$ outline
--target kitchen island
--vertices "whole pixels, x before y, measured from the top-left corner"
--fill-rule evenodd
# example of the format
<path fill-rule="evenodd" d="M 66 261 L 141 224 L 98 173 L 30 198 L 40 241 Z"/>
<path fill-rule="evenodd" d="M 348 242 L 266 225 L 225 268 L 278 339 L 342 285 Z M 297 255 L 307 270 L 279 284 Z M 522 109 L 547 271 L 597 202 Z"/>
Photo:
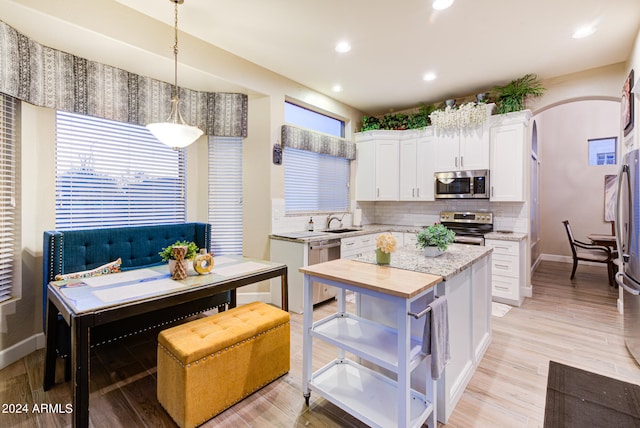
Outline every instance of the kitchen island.
<path fill-rule="evenodd" d="M 317 373 L 311 374 L 312 338 L 316 337 L 326 341 L 333 331 L 346 332 L 356 338 L 346 347 L 339 347 L 338 361 L 344 360 L 344 350 L 354 353 L 363 360 L 361 364 L 389 379 L 399 378 L 394 384 L 403 399 L 393 413 L 398 417 L 397 426 L 413 426 L 414 418 L 401 416 L 416 411 L 428 411 L 431 403 L 435 404 L 431 412 L 439 421 L 446 423 L 487 348 L 491 340 L 491 247 L 452 244 L 444 254 L 436 258 L 426 258 L 421 251 L 409 246 L 400 248 L 392 254 L 390 267 L 375 265 L 375 255 L 363 255 L 355 261 L 339 260 L 299 269 L 305 274 L 305 293 L 311 289 L 311 281 L 321 281 L 339 287 L 337 316 L 340 321 L 356 319 L 360 325 L 382 326 L 381 331 L 396 332 L 398 345 L 385 349 L 395 353 L 392 364 L 385 363 L 388 359 L 371 358 L 368 352 L 362 350 L 370 346 L 359 343 L 361 339 L 371 337 L 371 333 L 363 334 L 359 327 L 339 325 L 319 332 L 328 321 L 322 320 L 312 324 L 312 316 L 306 306 L 311 304 L 310 298 L 305 297 L 305 308 L 303 389 L 307 395 L 313 389 Z M 435 396 L 429 401 L 434 387 L 429 368 L 430 358 L 418 355 L 426 317 L 413 318 L 406 313 L 419 314 L 436 296 L 446 296 L 449 308 L 449 318 L 451 359 L 437 383 Z M 346 314 L 345 289 L 356 291 L 357 295 L 354 318 Z M 418 410 L 407 408 L 408 396 L 423 398 L 408 400 L 412 403 L 422 400 L 425 404 Z M 415 279 L 398 281 L 396 274 L 402 272 L 418 275 Z M 430 286 L 419 285 L 425 280 L 421 275 L 436 278 Z M 338 405 L 343 403 L 332 399 L 332 394 L 323 390 L 323 396 Z M 352 268 L 358 270 L 357 274 L 339 265 L 350 263 Z M 387 426 L 370 420 L 366 422 L 373 426 Z M 418 291 L 407 293 L 407 288 L 418 287 Z M 404 375 L 410 376 L 407 385 Z M 352 414 L 352 408 L 343 408 Z M 372 400 L 363 398 L 357 402 Z"/>

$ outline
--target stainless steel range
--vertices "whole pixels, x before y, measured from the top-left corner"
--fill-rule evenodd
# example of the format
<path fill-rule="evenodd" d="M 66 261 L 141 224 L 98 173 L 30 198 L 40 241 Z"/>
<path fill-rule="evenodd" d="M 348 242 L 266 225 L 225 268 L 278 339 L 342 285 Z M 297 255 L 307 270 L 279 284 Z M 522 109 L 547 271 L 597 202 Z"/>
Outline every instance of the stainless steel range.
<path fill-rule="evenodd" d="M 455 232 L 455 242 L 476 245 L 484 246 L 484 235 L 493 231 L 493 214 L 489 212 L 440 212 L 440 223 Z"/>

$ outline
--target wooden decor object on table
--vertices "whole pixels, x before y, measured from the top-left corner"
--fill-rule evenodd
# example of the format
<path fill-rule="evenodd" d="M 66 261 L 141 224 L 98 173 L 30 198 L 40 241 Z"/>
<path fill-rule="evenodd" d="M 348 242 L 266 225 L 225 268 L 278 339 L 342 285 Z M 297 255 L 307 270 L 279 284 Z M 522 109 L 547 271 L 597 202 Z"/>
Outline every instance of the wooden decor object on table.
<path fill-rule="evenodd" d="M 187 276 L 185 258 L 188 248 L 187 246 L 174 246 L 172 249 L 173 255 L 176 261 L 175 269 L 172 275 L 172 279 L 177 280 L 184 280 Z"/>

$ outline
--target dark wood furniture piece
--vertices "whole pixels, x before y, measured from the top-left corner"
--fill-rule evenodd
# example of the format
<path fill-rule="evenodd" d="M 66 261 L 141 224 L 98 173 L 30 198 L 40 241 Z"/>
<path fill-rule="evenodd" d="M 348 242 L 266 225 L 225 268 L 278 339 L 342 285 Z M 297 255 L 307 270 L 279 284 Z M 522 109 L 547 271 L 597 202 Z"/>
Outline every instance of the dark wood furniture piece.
<path fill-rule="evenodd" d="M 614 251 L 617 247 L 615 235 L 599 234 L 590 234 L 586 236 L 591 242 L 594 245 L 604 246 L 612 248 Z"/>
<path fill-rule="evenodd" d="M 44 391 L 48 390 L 55 383 L 56 350 L 58 339 L 58 314 L 60 314 L 71 331 L 71 354 L 73 394 L 73 427 L 87 427 L 89 423 L 90 334 L 92 329 L 112 323 L 117 323 L 132 317 L 142 318 L 157 311 L 169 310 L 176 305 L 187 307 L 191 303 L 196 303 L 204 298 L 221 293 L 233 291 L 240 287 L 279 277 L 281 277 L 282 309 L 288 311 L 288 293 L 287 268 L 285 264 L 245 258 L 240 256 L 220 256 L 232 261 L 215 268 L 211 275 L 188 276 L 186 280 L 178 281 L 178 287 L 144 296 L 137 296 L 132 286 L 156 280 L 161 281 L 169 281 L 168 269 L 166 265 L 143 270 L 158 272 L 157 278 L 108 284 L 98 287 L 86 285 L 86 279 L 58 281 L 48 284 L 47 293 L 47 327 L 44 381 Z M 100 278 L 105 279 L 110 277 L 115 281 L 119 281 L 118 274 L 108 275 Z M 98 298 L 98 293 L 110 293 L 111 299 L 105 299 L 103 294 Z M 234 300 L 229 306 L 236 306 Z"/>
<path fill-rule="evenodd" d="M 568 219 L 561 222 L 564 224 L 571 248 L 573 259 L 573 267 L 570 279 L 573 280 L 579 261 L 584 261 L 600 263 L 604 263 L 607 265 L 609 285 L 612 286 L 616 286 L 614 275 L 615 275 L 615 267 L 614 260 L 617 256 L 617 252 L 613 251 L 607 246 L 590 244 L 576 240 L 575 241 Z"/>
<path fill-rule="evenodd" d="M 94 269 L 107 263 L 120 259 L 122 271 L 144 268 L 163 265 L 159 252 L 165 247 L 179 241 L 190 241 L 211 253 L 211 225 L 207 223 L 190 222 L 185 223 L 114 227 L 107 227 L 45 231 L 43 235 L 43 330 L 46 326 L 47 286 L 60 274 L 66 274 Z M 199 302 L 191 302 L 187 305 L 177 305 L 155 313 L 145 313 L 143 317 L 130 317 L 124 320 L 103 325 L 92 330 L 91 345 L 95 346 L 151 329 L 165 328 L 197 313 L 214 309 L 223 310 L 235 301 L 235 290 L 205 297 Z M 71 378 L 71 334 L 67 323 L 59 315 L 56 354 L 65 360 L 65 378 L 68 382 Z"/>

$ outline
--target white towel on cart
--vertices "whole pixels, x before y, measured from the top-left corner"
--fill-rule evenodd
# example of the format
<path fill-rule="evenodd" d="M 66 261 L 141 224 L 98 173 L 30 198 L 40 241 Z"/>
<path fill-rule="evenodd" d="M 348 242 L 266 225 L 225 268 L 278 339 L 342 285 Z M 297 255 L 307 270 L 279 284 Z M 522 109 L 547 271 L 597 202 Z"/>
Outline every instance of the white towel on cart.
<path fill-rule="evenodd" d="M 431 375 L 434 380 L 439 379 L 444 368 L 450 360 L 449 325 L 448 324 L 448 305 L 445 295 L 435 299 L 428 305 L 432 310 L 426 315 L 422 346 L 422 352 L 431 356 Z"/>

